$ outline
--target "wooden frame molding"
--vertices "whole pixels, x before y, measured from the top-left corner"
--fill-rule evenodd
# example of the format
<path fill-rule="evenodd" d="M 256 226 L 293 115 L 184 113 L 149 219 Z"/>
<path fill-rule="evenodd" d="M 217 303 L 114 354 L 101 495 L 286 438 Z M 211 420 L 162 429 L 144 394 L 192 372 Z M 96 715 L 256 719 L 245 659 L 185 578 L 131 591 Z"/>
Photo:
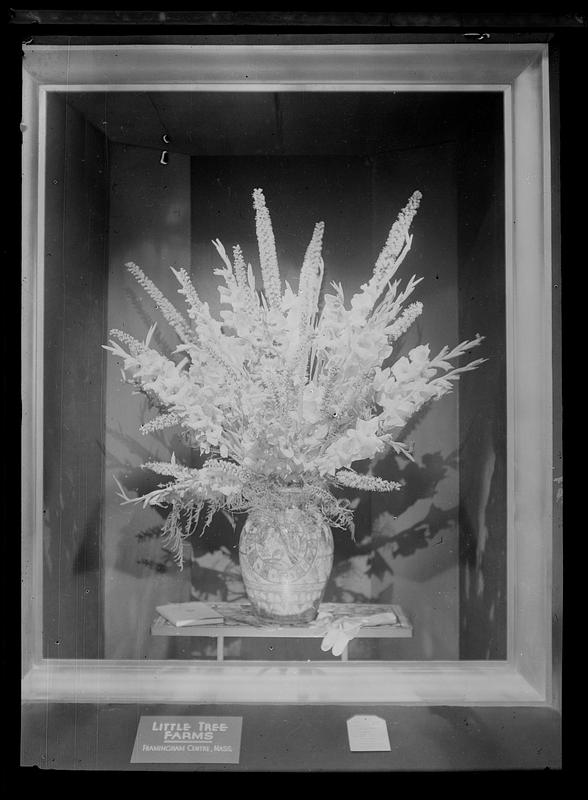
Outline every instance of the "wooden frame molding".
<path fill-rule="evenodd" d="M 552 705 L 551 647 L 553 447 L 551 279 L 551 205 L 549 76 L 546 44 L 478 44 L 352 45 L 93 45 L 89 46 L 25 45 L 23 92 L 23 279 L 22 283 L 23 455 L 22 503 L 23 537 L 23 699 L 46 702 L 265 702 L 290 703 L 376 702 L 433 705 Z M 42 658 L 42 550 L 44 211 L 45 110 L 48 91 L 91 91 L 173 91 L 340 90 L 365 91 L 501 91 L 504 97 L 505 147 L 507 378 L 508 657 L 505 661 L 318 663 L 212 663 L 177 661 L 153 662 L 47 660 Z"/>

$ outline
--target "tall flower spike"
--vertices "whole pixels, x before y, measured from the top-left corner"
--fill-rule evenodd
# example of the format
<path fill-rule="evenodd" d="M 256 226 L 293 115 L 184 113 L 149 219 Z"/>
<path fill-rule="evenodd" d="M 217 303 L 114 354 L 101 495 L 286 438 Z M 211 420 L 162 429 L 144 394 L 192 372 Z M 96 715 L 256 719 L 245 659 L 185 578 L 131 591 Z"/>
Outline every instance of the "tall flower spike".
<path fill-rule="evenodd" d="M 397 490 L 401 488 L 401 483 L 388 481 L 376 476 L 361 474 L 349 469 L 342 469 L 336 472 L 335 477 L 337 481 L 340 485 L 365 491 L 371 491 L 388 492 Z"/>
<path fill-rule="evenodd" d="M 165 318 L 174 329 L 182 341 L 187 342 L 191 340 L 189 326 L 184 318 L 173 305 L 135 263 L 129 261 L 125 266 L 137 281 L 154 301 Z"/>
<path fill-rule="evenodd" d="M 389 341 L 395 341 L 406 332 L 422 312 L 423 308 L 423 304 L 417 301 L 408 306 L 402 313 L 400 317 L 389 328 L 388 333 Z"/>
<path fill-rule="evenodd" d="M 237 282 L 240 287 L 244 287 L 247 286 L 247 269 L 240 245 L 236 244 L 233 248 L 234 269 Z"/>
<path fill-rule="evenodd" d="M 239 287 L 245 300 L 245 307 L 248 314 L 251 319 L 257 323 L 260 319 L 260 309 L 258 299 L 254 287 L 254 280 L 252 286 L 252 278 L 246 265 L 240 245 L 235 245 L 233 248 L 234 271 L 238 287 Z"/>
<path fill-rule="evenodd" d="M 279 308 L 281 304 L 281 286 L 275 240 L 270 215 L 266 205 L 265 198 L 262 190 L 258 188 L 253 191 L 254 208 L 256 213 L 256 230 L 264 289 L 269 308 Z"/>
<path fill-rule="evenodd" d="M 129 352 L 133 355 L 143 352 L 147 349 L 147 344 L 138 340 L 134 337 L 127 333 L 118 329 L 113 329 L 109 332 L 111 336 L 117 338 L 129 348 Z M 106 349 L 113 350 L 110 347 L 102 346 Z"/>
<path fill-rule="evenodd" d="M 324 222 L 319 222 L 315 226 L 311 240 L 306 251 L 300 276 L 298 296 L 300 305 L 298 327 L 298 346 L 293 357 L 293 365 L 295 369 L 302 369 L 306 367 L 309 353 L 310 339 L 310 332 L 309 324 L 316 309 L 317 298 L 324 271 L 324 266 L 321 256 L 321 252 L 324 229 Z"/>
<path fill-rule="evenodd" d="M 324 387 L 322 399 L 320 406 L 320 410 L 322 414 L 327 415 L 331 412 L 331 407 L 335 398 L 335 391 L 338 374 L 338 370 L 332 366 L 327 368 L 324 372 L 326 379 L 324 383 Z"/>
<path fill-rule="evenodd" d="M 315 310 L 316 301 L 323 273 L 323 264 L 321 256 L 322 243 L 324 231 L 324 222 L 318 222 L 315 226 L 311 240 L 306 251 L 299 280 L 299 290 L 298 294 L 301 301 L 301 321 L 308 322 Z"/>
<path fill-rule="evenodd" d="M 184 295 L 188 309 L 188 314 L 191 319 L 195 319 L 199 311 L 203 310 L 203 304 L 195 288 L 187 271 L 183 268 L 177 271 L 171 267 L 172 272 L 181 286 L 177 293 Z"/>
<path fill-rule="evenodd" d="M 181 421 L 181 419 L 175 412 L 166 412 L 168 413 L 163 413 L 141 426 L 139 430 L 144 435 L 178 425 Z"/>
<path fill-rule="evenodd" d="M 374 270 L 374 278 L 379 281 L 388 280 L 390 279 L 393 267 L 405 244 L 410 226 L 419 207 L 422 196 L 421 192 L 417 190 L 411 196 L 407 204 L 399 214 L 390 231 L 386 242 L 377 260 Z"/>
<path fill-rule="evenodd" d="M 409 234 L 410 225 L 420 205 L 421 193 L 417 190 L 411 196 L 407 204 L 398 216 L 390 231 L 385 245 L 378 258 L 371 277 L 368 283 L 363 285 L 360 292 L 356 293 L 351 301 L 364 321 L 371 315 L 379 310 L 375 306 L 386 284 L 390 285 L 390 281 L 398 269 L 411 248 L 412 238 Z"/>

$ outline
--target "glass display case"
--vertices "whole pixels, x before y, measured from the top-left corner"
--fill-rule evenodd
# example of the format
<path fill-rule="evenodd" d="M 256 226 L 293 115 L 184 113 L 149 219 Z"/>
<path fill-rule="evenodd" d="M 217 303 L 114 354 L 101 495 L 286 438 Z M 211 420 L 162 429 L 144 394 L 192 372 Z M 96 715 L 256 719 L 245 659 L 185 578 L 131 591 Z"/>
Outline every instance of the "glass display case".
<path fill-rule="evenodd" d="M 460 45 L 25 46 L 24 66 L 24 267 L 23 692 L 31 699 L 244 701 L 358 701 L 551 705 L 553 699 L 551 646 L 553 497 L 550 144 L 547 50 L 538 44 Z M 134 261 L 174 303 L 179 289 L 173 270 L 187 269 L 201 298 L 217 316 L 221 309 L 214 270 L 222 266 L 213 239 L 240 248 L 260 275 L 252 191 L 262 186 L 270 210 L 282 277 L 296 290 L 307 244 L 318 219 L 324 221 L 324 286 L 341 283 L 348 298 L 367 282 L 397 214 L 416 189 L 423 195 L 402 277 L 423 277 L 415 294 L 425 311 L 395 345 L 399 358 L 427 342 L 435 353 L 481 334 L 482 365 L 455 384 L 452 392 L 418 412 L 401 432 L 412 458 L 392 451 L 357 465 L 358 471 L 402 484 L 398 493 L 340 492 L 354 511 L 354 532 L 334 531 L 334 561 L 323 602 L 400 608 L 411 635 L 353 638 L 342 663 L 320 648 L 320 638 L 225 635 L 220 656 L 214 637 L 157 629 L 157 606 L 191 600 L 241 604 L 246 599 L 237 549 L 245 515 L 217 514 L 206 531 L 202 523 L 184 540 L 182 570 L 162 538 L 166 508 L 121 503 L 120 491 L 135 498 L 158 487 L 162 477 L 142 468 L 149 459 L 201 466 L 201 457 L 176 428 L 139 430 L 152 417 L 153 403 L 121 381 L 121 361 L 104 350 L 113 328 L 142 341 L 154 324 L 153 343 L 171 358 L 177 343 L 172 329 L 124 266 Z"/>

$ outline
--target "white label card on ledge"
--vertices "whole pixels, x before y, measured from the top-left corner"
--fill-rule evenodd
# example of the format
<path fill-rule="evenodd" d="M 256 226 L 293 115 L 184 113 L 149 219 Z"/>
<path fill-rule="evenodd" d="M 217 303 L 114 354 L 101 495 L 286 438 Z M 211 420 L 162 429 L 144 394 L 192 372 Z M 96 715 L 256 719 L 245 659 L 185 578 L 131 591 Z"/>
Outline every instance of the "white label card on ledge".
<path fill-rule="evenodd" d="M 352 752 L 381 751 L 390 751 L 391 749 L 386 722 L 384 719 L 373 715 L 356 715 L 347 720 L 347 725 L 349 741 L 349 747 Z"/>

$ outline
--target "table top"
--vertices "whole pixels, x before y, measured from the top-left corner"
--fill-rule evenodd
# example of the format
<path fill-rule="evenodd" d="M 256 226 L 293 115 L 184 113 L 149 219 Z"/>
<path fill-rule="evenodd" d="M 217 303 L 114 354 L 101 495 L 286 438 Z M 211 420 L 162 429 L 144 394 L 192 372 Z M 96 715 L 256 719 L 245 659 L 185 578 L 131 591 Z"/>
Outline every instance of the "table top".
<path fill-rule="evenodd" d="M 192 625 L 177 627 L 158 614 L 152 625 L 151 630 L 152 635 L 177 636 L 221 637 L 227 636 L 240 637 L 291 638 L 323 638 L 325 634 L 325 627 L 316 621 L 305 625 L 279 624 L 262 619 L 256 616 L 248 602 L 215 602 L 207 601 L 206 605 L 212 608 L 223 616 L 224 623 Z M 354 603 L 322 603 L 319 608 L 319 613 L 323 612 L 332 615 L 332 621 L 345 617 L 361 618 L 393 612 L 397 622 L 370 626 L 368 619 L 354 636 L 366 638 L 410 638 L 413 634 L 413 629 L 401 607 L 397 605 Z"/>

